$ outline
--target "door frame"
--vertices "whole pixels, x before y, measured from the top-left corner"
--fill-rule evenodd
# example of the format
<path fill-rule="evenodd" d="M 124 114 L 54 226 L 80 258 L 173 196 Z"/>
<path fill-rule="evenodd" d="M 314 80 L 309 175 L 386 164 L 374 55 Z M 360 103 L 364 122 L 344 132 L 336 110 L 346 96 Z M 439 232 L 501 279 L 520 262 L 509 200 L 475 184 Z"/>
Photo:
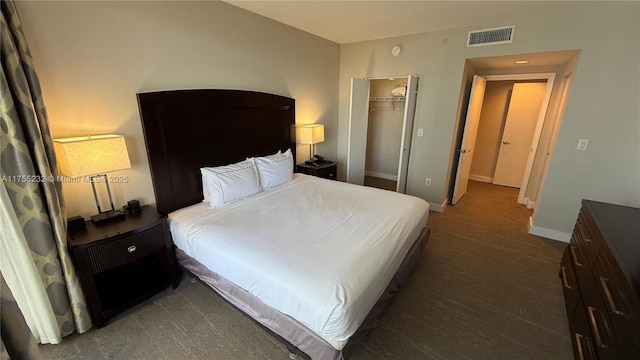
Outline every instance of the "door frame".
<path fill-rule="evenodd" d="M 558 111 L 557 111 L 553 129 L 551 135 L 551 139 L 546 150 L 545 162 L 541 177 L 541 185 L 536 196 L 535 204 L 539 204 L 542 192 L 542 188 L 546 180 L 547 175 L 552 154 L 554 153 L 557 139 L 564 114 L 569 94 L 573 80 L 573 70 L 564 75 L 561 83 L 560 98 L 558 104 Z M 534 207 L 534 211 L 530 219 L 530 224 L 533 224 L 533 219 L 535 216 L 537 211 L 537 207 Z"/>
<path fill-rule="evenodd" d="M 406 187 L 410 157 L 410 151 L 413 134 L 413 127 L 415 120 L 415 112 L 417 104 L 417 97 L 419 82 L 419 76 L 409 75 L 406 77 L 407 81 L 407 86 L 404 105 L 403 122 L 401 133 L 401 137 L 400 152 L 398 164 L 396 187 L 396 192 L 406 193 Z"/>
<path fill-rule="evenodd" d="M 419 76 L 415 75 L 396 75 L 398 76 L 375 77 L 355 78 L 351 78 L 350 102 L 349 115 L 349 128 L 347 145 L 347 182 L 362 185 L 364 180 L 366 156 L 366 149 L 368 125 L 368 110 L 366 120 L 361 123 L 354 119 L 354 109 L 362 111 L 362 99 L 358 98 L 354 100 L 354 84 L 362 85 L 366 80 L 367 84 L 366 108 L 369 108 L 370 88 L 370 81 L 375 80 L 407 79 L 408 90 L 405 98 L 403 120 L 400 149 L 399 162 L 397 171 L 396 192 L 406 193 L 406 181 L 408 177 L 408 167 L 411 148 L 411 142 L 413 135 L 413 125 L 415 121 L 415 110 L 417 106 L 417 97 L 419 80 Z M 356 126 L 358 131 L 363 134 L 356 140 L 354 133 Z M 357 160 L 362 163 L 362 167 L 355 168 L 354 162 Z M 414 85 L 415 91 L 411 91 L 410 85 Z M 364 150 L 362 147 L 361 141 L 364 145 Z"/>
<path fill-rule="evenodd" d="M 527 73 L 525 74 L 486 75 L 479 75 L 489 81 L 515 81 L 538 80 L 546 80 L 546 88 L 538 116 L 530 149 L 517 200 L 518 203 L 528 205 L 529 200 L 525 198 L 526 190 L 529 184 L 529 179 L 538 148 L 539 142 L 549 105 L 555 80 L 556 73 Z"/>

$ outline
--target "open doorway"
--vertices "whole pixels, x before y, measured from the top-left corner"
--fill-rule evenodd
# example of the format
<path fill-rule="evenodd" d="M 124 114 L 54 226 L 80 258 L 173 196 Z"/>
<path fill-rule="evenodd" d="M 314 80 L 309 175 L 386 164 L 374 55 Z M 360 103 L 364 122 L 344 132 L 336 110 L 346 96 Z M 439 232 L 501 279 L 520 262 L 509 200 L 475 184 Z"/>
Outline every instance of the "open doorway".
<path fill-rule="evenodd" d="M 485 122 L 490 121 L 498 124 L 499 133 L 493 135 L 500 136 L 492 179 L 493 183 L 520 188 L 518 202 L 522 204 L 533 203 L 525 197 L 529 183 L 529 178 L 538 147 L 540 137 L 545 120 L 555 78 L 555 73 L 528 74 L 485 76 L 474 76 L 469 105 L 465 121 L 452 200 L 453 205 L 466 193 L 468 180 L 470 179 L 473 159 L 480 159 L 476 154 L 476 144 L 483 111 L 493 110 L 491 114 L 484 117 Z M 507 109 L 505 116 L 494 119 L 501 109 L 500 103 L 496 113 L 493 99 L 487 98 L 488 82 L 495 81 L 514 81 L 507 106 L 502 105 L 502 110 Z M 496 143 L 489 146 L 495 149 Z M 486 147 L 481 150 L 486 152 Z"/>
<path fill-rule="evenodd" d="M 527 167 L 527 161 L 530 154 L 534 138 L 538 118 L 545 99 L 547 80 L 514 80 L 492 81 L 487 82 L 477 134 L 475 150 L 472 157 L 469 179 L 484 182 L 521 189 Z M 525 206 L 532 208 L 533 201 L 523 195 Z"/>
<path fill-rule="evenodd" d="M 368 117 L 365 171 L 364 185 L 395 191 L 397 186 L 402 137 L 404 112 L 406 99 L 407 78 L 389 78 L 387 79 L 375 79 L 370 81 L 370 91 Z"/>
<path fill-rule="evenodd" d="M 539 140 L 532 143 L 528 150 L 532 156 L 528 160 L 528 172 L 522 176 L 519 190 L 518 202 L 534 210 L 546 177 L 546 173 L 553 150 L 555 141 L 560 125 L 570 86 L 570 74 L 574 72 L 579 58 L 580 50 L 567 50 L 557 52 L 511 55 L 486 58 L 470 59 L 466 60 L 461 90 L 450 160 L 450 177 L 446 180 L 449 186 L 447 196 L 450 204 L 455 204 L 462 196 L 458 193 L 457 199 L 454 195 L 456 188 L 466 191 L 466 181 L 475 180 L 493 183 L 495 168 L 482 175 L 471 169 L 475 152 L 485 150 L 486 144 L 463 144 L 466 129 L 473 117 L 473 113 L 481 113 L 486 85 L 499 81 L 506 81 L 508 76 L 513 78 L 514 83 L 539 81 L 527 75 L 549 74 L 554 76 L 547 108 L 540 112 L 542 122 L 539 134 L 533 136 Z M 499 129 L 494 136 L 492 152 L 498 153 L 507 139 L 503 139 L 503 129 Z M 530 65 L 514 65 L 515 60 L 530 59 Z M 467 160 L 467 169 L 460 167 L 461 161 Z M 538 79 L 549 82 L 544 76 L 539 76 Z M 483 91 L 473 91 L 479 87 Z M 478 133 L 472 133 L 474 139 Z M 517 78 L 523 76 L 527 78 Z"/>
<path fill-rule="evenodd" d="M 352 79 L 347 164 L 347 182 L 356 184 L 373 186 L 403 193 L 405 192 L 416 101 L 418 78 L 414 76 L 398 76 L 387 78 L 363 79 Z"/>

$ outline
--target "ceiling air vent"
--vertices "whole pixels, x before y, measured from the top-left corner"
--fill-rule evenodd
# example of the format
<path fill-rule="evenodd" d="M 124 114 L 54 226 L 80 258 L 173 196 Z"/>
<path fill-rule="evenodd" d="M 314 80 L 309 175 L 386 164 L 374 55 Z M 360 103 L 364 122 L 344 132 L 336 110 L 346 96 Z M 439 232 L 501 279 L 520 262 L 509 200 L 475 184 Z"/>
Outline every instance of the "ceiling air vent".
<path fill-rule="evenodd" d="M 515 28 L 515 25 L 503 27 L 472 31 L 468 33 L 467 47 L 471 47 L 491 45 L 510 43 L 513 41 L 513 36 Z"/>

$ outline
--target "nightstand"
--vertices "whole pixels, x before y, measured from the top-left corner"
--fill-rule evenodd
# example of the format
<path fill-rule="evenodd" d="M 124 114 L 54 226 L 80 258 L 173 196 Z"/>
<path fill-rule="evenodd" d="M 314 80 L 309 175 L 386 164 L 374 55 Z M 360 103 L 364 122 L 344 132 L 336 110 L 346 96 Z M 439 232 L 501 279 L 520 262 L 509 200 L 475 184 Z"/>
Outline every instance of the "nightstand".
<path fill-rule="evenodd" d="M 304 163 L 296 165 L 296 172 L 315 176 L 332 180 L 337 180 L 337 163 L 330 161 L 327 162 L 318 164 L 318 166 L 309 165 Z"/>
<path fill-rule="evenodd" d="M 128 214 L 123 218 L 110 220 L 103 223 L 85 222 L 85 228 L 69 230 L 68 241 L 87 300 L 90 312 L 95 326 L 101 327 L 106 325 L 110 317 L 150 297 L 171 285 L 175 288 L 179 281 L 179 273 L 176 266 L 170 233 L 165 216 L 160 214 L 151 206 L 143 206 L 140 211 L 134 214 Z"/>

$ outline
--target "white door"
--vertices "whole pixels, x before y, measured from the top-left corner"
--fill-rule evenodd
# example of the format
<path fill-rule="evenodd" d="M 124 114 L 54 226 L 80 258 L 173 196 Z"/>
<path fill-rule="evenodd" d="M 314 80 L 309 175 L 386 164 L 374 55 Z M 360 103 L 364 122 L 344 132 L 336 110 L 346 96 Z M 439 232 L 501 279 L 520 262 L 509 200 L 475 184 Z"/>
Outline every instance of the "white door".
<path fill-rule="evenodd" d="M 493 184 L 518 188 L 521 188 L 529 154 L 534 151 L 532 147 L 532 142 L 539 116 L 541 106 L 547 87 L 546 83 L 515 83 L 513 89 L 505 123 L 493 180 Z"/>
<path fill-rule="evenodd" d="M 347 166 L 347 182 L 360 185 L 364 184 L 366 153 L 367 134 L 370 84 L 369 80 L 351 78 L 351 84 L 350 109 L 348 143 Z"/>
<path fill-rule="evenodd" d="M 486 80 L 482 77 L 475 75 L 473 79 L 470 96 L 460 149 L 458 149 L 459 157 L 452 201 L 453 205 L 466 193 L 469 177 L 475 143 L 480 117 L 486 86 Z"/>
<path fill-rule="evenodd" d="M 408 76 L 407 90 L 404 113 L 403 125 L 398 173 L 396 191 L 398 192 L 405 193 L 408 169 L 411 142 L 413 130 L 414 117 L 416 105 L 417 95 L 418 78 L 414 76 Z"/>

